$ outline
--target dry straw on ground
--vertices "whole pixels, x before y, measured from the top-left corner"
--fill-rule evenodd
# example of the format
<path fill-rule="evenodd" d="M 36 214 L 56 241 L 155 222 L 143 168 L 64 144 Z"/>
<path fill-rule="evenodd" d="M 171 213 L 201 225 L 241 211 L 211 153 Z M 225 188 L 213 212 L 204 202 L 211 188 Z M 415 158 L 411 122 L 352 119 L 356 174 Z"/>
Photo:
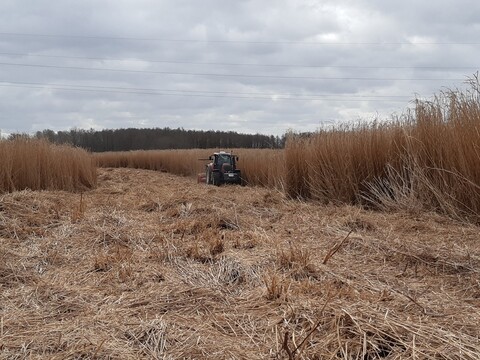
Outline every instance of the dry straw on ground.
<path fill-rule="evenodd" d="M 178 359 L 182 358 L 201 359 L 478 359 L 480 352 L 480 255 L 479 228 L 433 214 L 380 214 L 349 206 L 334 207 L 289 200 L 280 192 L 263 188 L 219 187 L 196 184 L 195 180 L 152 171 L 129 169 L 101 169 L 98 187 L 81 195 L 58 191 L 35 192 L 28 190 L 2 195 L 0 213 L 0 359 Z"/>

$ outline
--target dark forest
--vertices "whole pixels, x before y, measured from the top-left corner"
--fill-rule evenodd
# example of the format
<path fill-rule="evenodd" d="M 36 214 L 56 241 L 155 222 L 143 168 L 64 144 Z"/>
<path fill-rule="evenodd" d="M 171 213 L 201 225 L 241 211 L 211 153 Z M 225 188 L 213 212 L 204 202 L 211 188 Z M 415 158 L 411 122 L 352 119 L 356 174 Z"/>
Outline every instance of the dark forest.
<path fill-rule="evenodd" d="M 190 130 L 180 128 L 174 129 L 168 128 L 149 128 L 141 129 L 133 128 L 97 131 L 93 129 L 88 130 L 80 129 L 72 129 L 68 131 L 61 131 L 55 132 L 51 130 L 38 131 L 34 137 L 46 139 L 53 143 L 60 144 L 70 144 L 74 146 L 81 147 L 93 152 L 173 149 L 208 148 L 283 148 L 285 141 L 285 136 L 279 137 L 256 134 L 243 134 L 234 132 Z"/>

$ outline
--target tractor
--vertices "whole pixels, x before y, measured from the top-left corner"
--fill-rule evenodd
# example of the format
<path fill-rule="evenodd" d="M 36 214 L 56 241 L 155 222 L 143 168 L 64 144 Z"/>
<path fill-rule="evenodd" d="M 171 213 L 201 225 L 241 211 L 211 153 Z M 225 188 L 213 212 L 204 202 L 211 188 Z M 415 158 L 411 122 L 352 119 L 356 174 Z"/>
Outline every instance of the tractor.
<path fill-rule="evenodd" d="M 236 168 L 236 163 L 239 157 L 224 151 L 220 151 L 215 153 L 208 158 L 211 162 L 206 165 L 206 176 L 205 180 L 207 184 L 219 185 L 228 183 L 229 184 L 242 184 L 241 171 Z"/>

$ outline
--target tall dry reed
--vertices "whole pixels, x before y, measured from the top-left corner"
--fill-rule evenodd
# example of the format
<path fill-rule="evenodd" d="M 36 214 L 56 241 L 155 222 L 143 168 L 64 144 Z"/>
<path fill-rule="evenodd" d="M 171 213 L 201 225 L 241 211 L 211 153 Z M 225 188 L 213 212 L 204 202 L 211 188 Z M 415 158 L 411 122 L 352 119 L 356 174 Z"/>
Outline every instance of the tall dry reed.
<path fill-rule="evenodd" d="M 404 146 L 404 133 L 408 123 L 398 121 L 393 123 L 383 124 L 376 122 L 370 124 L 360 123 L 356 125 L 344 126 L 328 130 L 321 130 L 309 138 L 289 137 L 286 153 L 290 194 L 306 198 L 313 198 L 320 201 L 346 203 L 358 202 L 371 181 L 386 177 L 386 164 L 391 164 L 400 169 L 400 155 Z"/>
<path fill-rule="evenodd" d="M 85 150 L 71 147 L 54 145 L 42 140 L 23 138 L 12 140 L 0 140 L 0 192 L 8 192 L 25 189 L 40 190 L 46 189 L 51 190 L 60 190 L 75 191 L 93 187 L 96 183 L 96 167 L 91 157 Z"/>
<path fill-rule="evenodd" d="M 202 159 L 207 159 L 212 152 L 209 150 L 192 149 L 194 150 L 153 150 L 141 151 L 115 152 L 95 153 L 94 158 L 98 167 L 121 167 L 145 169 L 149 170 L 162 171 L 184 176 L 193 176 L 202 171 L 207 160 L 199 160 Z"/>
<path fill-rule="evenodd" d="M 209 162 L 208 157 L 219 149 L 193 149 L 191 150 L 167 150 L 145 151 L 118 152 L 96 153 L 94 157 L 98 166 L 103 167 L 121 167 L 138 168 L 151 170 L 162 171 L 184 176 L 194 176 L 205 171 L 205 165 Z M 232 152 L 240 158 L 236 165 L 241 171 L 244 182 L 250 185 L 257 185 L 282 189 L 286 186 L 284 178 L 285 171 L 284 150 L 256 149 L 239 149 Z"/>
<path fill-rule="evenodd" d="M 238 165 L 242 172 L 242 176 L 247 185 L 257 185 L 281 190 L 285 190 L 286 186 L 286 174 L 285 151 L 276 149 L 240 149 L 235 153 L 239 155 L 240 160 Z"/>
<path fill-rule="evenodd" d="M 449 92 L 440 95 L 431 102 L 417 101 L 415 114 L 407 114 L 403 118 L 387 123 L 364 123 L 327 130 L 322 130 L 307 139 L 291 136 L 288 141 L 286 150 L 287 168 L 287 188 L 290 195 L 316 199 L 325 202 L 341 202 L 367 204 L 384 209 L 398 208 L 432 210 L 463 219 L 473 217 L 480 221 L 480 103 L 476 94 Z"/>
<path fill-rule="evenodd" d="M 412 130 L 407 143 L 408 157 L 407 162 L 411 175 L 411 187 L 420 200 L 430 208 L 461 217 L 464 214 L 474 214 L 480 217 L 480 103 L 477 97 L 466 94 L 451 92 L 438 97 L 432 102 L 418 103 L 416 109 L 416 125 Z"/>

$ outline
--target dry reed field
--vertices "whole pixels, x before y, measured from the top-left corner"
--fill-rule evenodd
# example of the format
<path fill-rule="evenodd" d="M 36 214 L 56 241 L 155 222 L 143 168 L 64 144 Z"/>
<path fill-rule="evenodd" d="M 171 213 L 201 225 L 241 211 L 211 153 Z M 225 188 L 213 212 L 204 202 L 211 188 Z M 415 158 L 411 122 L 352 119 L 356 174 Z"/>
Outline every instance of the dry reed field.
<path fill-rule="evenodd" d="M 97 187 L 82 194 L 60 191 L 19 191 L 1 195 L 0 205 L 0 359 L 385 359 L 478 359 L 480 355 L 480 247 L 478 226 L 460 222 L 435 213 L 378 213 L 347 205 L 337 206 L 292 200 L 280 191 L 261 187 L 213 186 L 198 184 L 191 178 L 140 169 L 99 169 Z"/>
<path fill-rule="evenodd" d="M 285 150 L 235 150 L 241 156 L 238 165 L 248 185 L 258 185 L 281 190 L 293 198 L 312 199 L 324 203 L 345 204 L 357 204 L 381 210 L 404 210 L 414 212 L 435 211 L 463 221 L 480 222 L 480 106 L 479 93 L 448 92 L 436 97 L 433 102 L 418 101 L 414 114 L 407 114 L 394 121 L 387 122 L 360 123 L 356 125 L 346 125 L 321 130 L 311 136 L 290 135 Z M 206 157 L 215 150 L 177 150 L 95 154 L 98 166 L 143 168 L 165 171 L 181 175 L 191 176 L 203 171 L 203 163 L 198 158 Z"/>
<path fill-rule="evenodd" d="M 235 150 L 247 187 L 198 185 L 192 176 L 202 171 L 212 150 L 142 151 L 90 155 L 82 150 L 24 138 L 0 143 L 0 359 L 380 359 L 480 359 L 480 125 L 479 95 L 448 92 L 430 102 L 418 102 L 414 116 L 405 116 L 394 122 L 361 124 L 322 130 L 311 136 L 290 135 L 285 150 Z"/>
<path fill-rule="evenodd" d="M 51 144 L 46 141 L 23 138 L 19 138 L 15 140 L 0 140 L 0 193 L 26 189 L 37 190 L 53 190 L 80 191 L 96 186 L 96 167 L 89 153 L 82 149 Z"/>
<path fill-rule="evenodd" d="M 436 211 L 458 219 L 480 222 L 480 102 L 478 93 L 467 93 L 449 92 L 438 96 L 433 102 L 417 102 L 415 113 L 387 123 L 359 124 L 321 131 L 307 139 L 297 138 L 289 142 L 286 151 L 286 162 L 287 174 L 286 187 L 290 195 L 311 198 L 324 202 L 364 204 L 381 210 Z"/>
<path fill-rule="evenodd" d="M 205 172 L 205 166 L 208 162 L 208 157 L 221 149 L 194 149 L 190 150 L 164 150 L 98 153 L 93 154 L 95 161 L 99 167 L 120 167 L 144 169 L 162 171 L 184 176 L 190 176 L 195 177 L 197 174 Z M 258 149 L 239 149 L 231 150 L 227 150 L 239 156 L 240 161 L 238 165 L 242 172 L 242 177 L 247 185 L 258 185 L 278 189 L 284 189 L 286 171 L 285 170 L 284 150 Z"/>

